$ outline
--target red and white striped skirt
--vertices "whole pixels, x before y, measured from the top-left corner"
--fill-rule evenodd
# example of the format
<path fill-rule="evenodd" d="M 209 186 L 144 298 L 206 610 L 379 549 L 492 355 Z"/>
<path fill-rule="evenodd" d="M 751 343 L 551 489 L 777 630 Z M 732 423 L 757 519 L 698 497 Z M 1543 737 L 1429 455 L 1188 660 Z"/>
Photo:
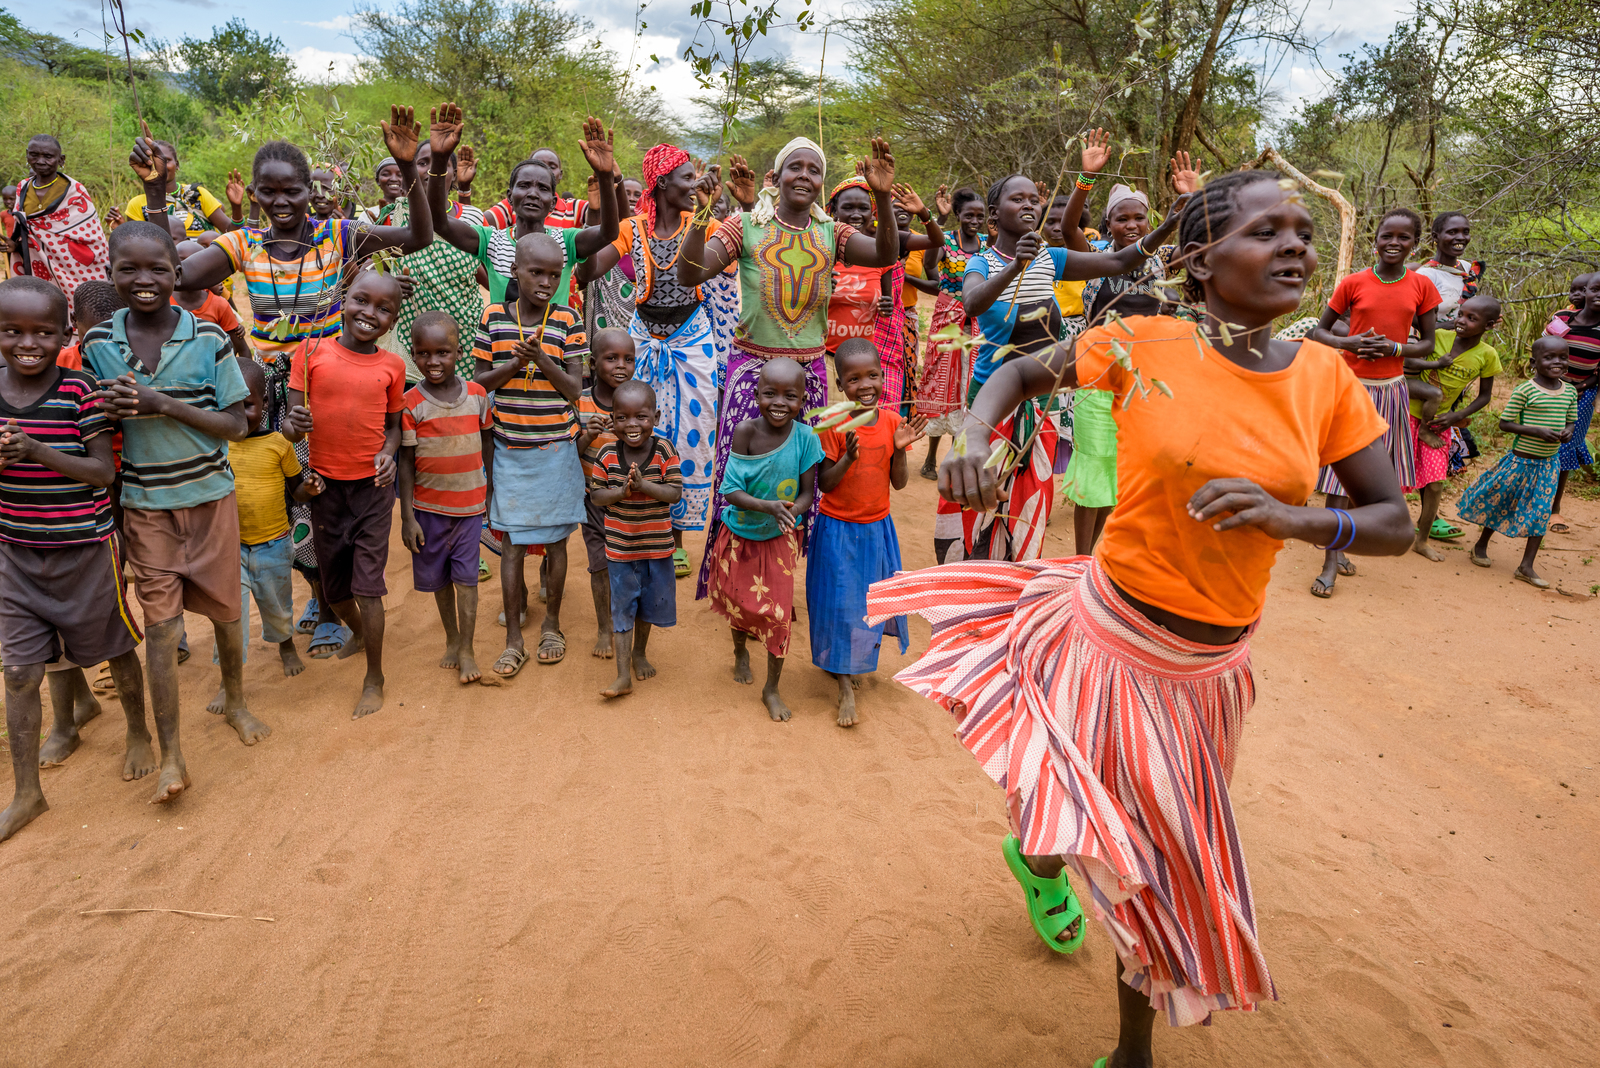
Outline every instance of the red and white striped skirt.
<path fill-rule="evenodd" d="M 1075 868 L 1126 967 L 1125 982 L 1144 993 L 1176 1026 L 1203 1022 L 1213 1010 L 1252 1008 L 1277 996 L 1259 947 L 1254 904 L 1227 791 L 1246 713 L 1255 700 L 1247 637 L 1226 648 L 1191 643 L 1156 625 L 1124 601 L 1096 560 L 1079 557 L 1026 563 L 968 562 L 903 573 L 870 587 L 869 622 L 916 611 L 934 624 L 929 652 L 895 678 L 949 710 L 960 720 L 956 735 L 1006 793 L 1010 820 L 1027 855 L 1061 855 Z"/>

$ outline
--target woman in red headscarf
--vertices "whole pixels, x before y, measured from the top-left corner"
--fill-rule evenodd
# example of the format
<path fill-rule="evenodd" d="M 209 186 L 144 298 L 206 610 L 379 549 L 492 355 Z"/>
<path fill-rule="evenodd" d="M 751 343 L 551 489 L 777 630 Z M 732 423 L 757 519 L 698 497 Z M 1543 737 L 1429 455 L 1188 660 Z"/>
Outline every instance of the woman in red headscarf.
<path fill-rule="evenodd" d="M 683 495 L 672 509 L 675 571 L 680 579 L 691 572 L 682 543 L 683 530 L 704 530 L 712 496 L 719 368 L 726 365 L 726 344 L 721 345 L 720 361 L 715 315 L 703 287 L 679 284 L 677 266 L 684 238 L 693 222 L 696 187 L 702 180 L 686 151 L 663 143 L 647 151 L 642 166 L 644 190 L 638 201 L 639 213 L 621 223 L 618 239 L 595 256 L 590 271 L 599 277 L 627 257 L 633 271 L 635 308 L 628 330 L 636 346 L 636 377 L 654 387 L 660 411 L 658 432 L 672 442 L 678 454 L 683 478 Z M 740 157 L 731 157 L 731 192 L 744 203 L 754 202 L 754 178 Z"/>

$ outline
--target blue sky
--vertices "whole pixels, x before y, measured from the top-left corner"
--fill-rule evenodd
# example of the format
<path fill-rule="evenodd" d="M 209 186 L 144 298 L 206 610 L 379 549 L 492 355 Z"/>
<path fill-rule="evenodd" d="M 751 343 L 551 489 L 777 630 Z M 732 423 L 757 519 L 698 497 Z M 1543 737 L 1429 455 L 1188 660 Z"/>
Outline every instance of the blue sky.
<path fill-rule="evenodd" d="M 357 47 L 348 35 L 349 0 L 281 0 L 240 10 L 237 6 L 212 0 L 136 0 L 130 13 L 135 23 L 153 38 L 202 37 L 232 17 L 243 17 L 253 28 L 282 38 L 303 76 L 320 80 L 350 70 L 357 60 Z M 642 83 L 655 85 L 671 110 L 686 117 L 688 97 L 698 90 L 680 55 L 697 22 L 688 16 L 689 0 L 658 0 L 643 14 L 648 26 L 635 47 L 633 37 L 634 5 L 627 0 L 559 0 L 561 5 L 591 19 L 603 43 L 625 61 L 632 50 L 637 55 Z M 1339 53 L 1352 51 L 1364 40 L 1381 40 L 1408 6 L 1399 0 L 1306 0 L 1305 24 L 1313 36 L 1326 38 L 1321 62 L 1336 67 Z M 69 36 L 92 48 L 100 42 L 102 9 L 88 0 L 66 0 L 53 17 L 35 9 L 22 16 L 29 25 Z M 1286 106 L 1301 97 L 1318 91 L 1325 76 L 1315 63 L 1302 57 L 1265 72 Z M 779 30 L 772 41 L 776 50 L 789 53 L 802 66 L 815 69 L 822 58 L 823 35 L 820 30 L 803 34 Z M 851 0 L 813 0 L 821 21 L 843 14 Z M 839 37 L 830 38 L 826 65 L 836 72 L 847 57 Z M 659 67 L 648 62 L 651 52 L 663 60 Z"/>

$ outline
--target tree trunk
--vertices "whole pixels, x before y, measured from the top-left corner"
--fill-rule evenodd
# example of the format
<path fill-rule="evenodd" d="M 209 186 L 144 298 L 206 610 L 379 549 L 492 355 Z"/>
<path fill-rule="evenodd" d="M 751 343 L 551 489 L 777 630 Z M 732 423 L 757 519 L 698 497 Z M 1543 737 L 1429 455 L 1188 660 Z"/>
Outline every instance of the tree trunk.
<path fill-rule="evenodd" d="M 1172 147 L 1173 151 L 1190 151 L 1204 98 L 1209 87 L 1209 82 L 1221 35 L 1234 8 L 1236 0 L 1217 0 L 1216 12 L 1205 48 L 1195 69 L 1190 91 L 1175 126 Z"/>

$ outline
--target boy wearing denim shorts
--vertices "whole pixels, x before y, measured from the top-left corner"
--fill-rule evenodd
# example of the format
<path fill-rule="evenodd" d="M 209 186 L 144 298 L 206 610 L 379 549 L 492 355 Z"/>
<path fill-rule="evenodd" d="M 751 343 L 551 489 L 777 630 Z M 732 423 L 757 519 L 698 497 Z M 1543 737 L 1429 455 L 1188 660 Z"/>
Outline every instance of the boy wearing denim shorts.
<path fill-rule="evenodd" d="M 399 474 L 403 542 L 413 554 L 414 587 L 420 592 L 434 593 L 445 633 L 447 647 L 439 666 L 459 670 L 459 683 L 485 681 L 475 661 L 473 644 L 478 602 L 478 549 L 486 498 L 486 478 L 482 456 L 493 425 L 489 397 L 482 386 L 458 376 L 459 327 L 447 313 L 427 310 L 412 325 L 412 358 L 424 379 L 405 394 L 401 422 Z"/>
<path fill-rule="evenodd" d="M 240 528 L 241 583 L 241 609 L 247 660 L 249 603 L 253 595 L 260 615 L 263 641 L 278 646 L 284 675 L 292 678 L 305 670 L 294 646 L 291 619 L 293 609 L 292 580 L 293 550 L 285 491 L 303 504 L 322 490 L 320 475 L 303 470 L 292 445 L 279 432 L 256 429 L 242 441 L 229 443 L 229 461 L 234 473 Z M 240 357 L 237 362 L 249 392 L 243 409 L 248 426 L 259 427 L 266 388 L 265 370 L 251 359 Z"/>

